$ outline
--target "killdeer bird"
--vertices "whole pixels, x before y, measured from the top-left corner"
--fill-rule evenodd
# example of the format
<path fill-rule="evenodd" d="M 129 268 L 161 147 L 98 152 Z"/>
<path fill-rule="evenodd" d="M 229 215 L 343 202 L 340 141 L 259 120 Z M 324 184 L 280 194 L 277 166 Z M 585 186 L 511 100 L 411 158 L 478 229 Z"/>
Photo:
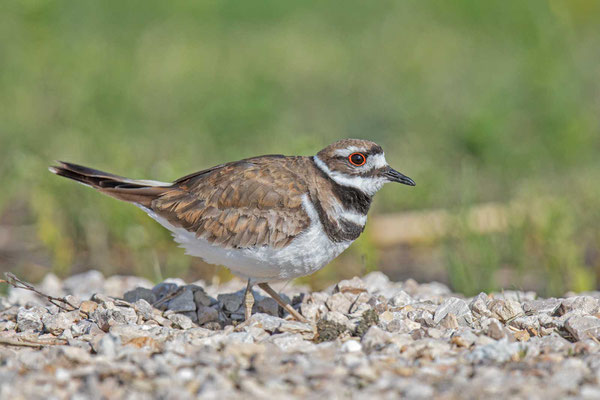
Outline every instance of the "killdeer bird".
<path fill-rule="evenodd" d="M 389 166 L 379 145 L 370 141 L 354 139 L 344 139 L 331 144 L 312 157 L 298 156 L 266 155 L 223 164 L 185 176 L 171 183 L 130 179 L 67 162 L 48 168 L 51 172 L 77 181 L 118 199 L 133 203 L 170 231 L 187 254 L 200 257 L 208 263 L 226 266 L 235 274 L 247 280 L 245 299 L 245 318 L 249 319 L 254 301 L 251 289 L 255 283 L 271 296 L 297 320 L 306 320 L 269 286 L 269 282 L 294 278 L 310 274 L 322 268 L 347 248 L 363 232 L 373 196 L 385 183 L 396 182 L 414 186 L 414 181 Z"/>

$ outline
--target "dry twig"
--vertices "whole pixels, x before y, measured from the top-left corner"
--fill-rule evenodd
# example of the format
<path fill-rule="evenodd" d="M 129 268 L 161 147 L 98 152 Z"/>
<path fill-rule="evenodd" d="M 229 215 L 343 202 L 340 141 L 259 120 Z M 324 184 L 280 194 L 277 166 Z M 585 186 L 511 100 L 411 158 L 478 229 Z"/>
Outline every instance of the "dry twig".
<path fill-rule="evenodd" d="M 4 337 L 0 339 L 0 345 L 7 345 L 25 347 L 34 347 L 38 348 L 43 346 L 64 345 L 68 343 L 66 340 L 42 341 L 43 340 L 25 340 L 25 341 L 13 338 Z"/>
<path fill-rule="evenodd" d="M 0 280 L 1 283 L 6 283 L 16 288 L 21 289 L 29 290 L 34 292 L 40 296 L 45 298 L 52 304 L 66 311 L 73 311 L 79 308 L 71 304 L 67 299 L 51 296 L 39 291 L 32 285 L 26 282 L 19 279 L 13 274 L 9 272 L 5 273 L 6 280 Z M 66 307 L 66 306 L 72 307 L 70 309 Z"/>
<path fill-rule="evenodd" d="M 187 290 L 185 286 L 181 286 L 174 291 L 162 298 L 152 304 L 153 307 L 157 308 L 165 304 L 170 300 L 176 297 L 184 291 Z"/>

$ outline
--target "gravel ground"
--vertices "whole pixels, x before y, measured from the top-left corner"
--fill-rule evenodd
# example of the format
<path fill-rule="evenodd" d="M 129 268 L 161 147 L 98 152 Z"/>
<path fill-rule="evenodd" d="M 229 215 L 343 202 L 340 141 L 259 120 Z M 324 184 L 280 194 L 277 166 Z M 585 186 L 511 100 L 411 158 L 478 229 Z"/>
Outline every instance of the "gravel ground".
<path fill-rule="evenodd" d="M 244 283 L 238 280 L 220 286 L 169 280 L 155 286 L 141 278 L 116 276 L 105 279 L 98 271 L 91 271 L 62 281 L 49 274 L 37 288 L 48 295 L 62 297 L 75 307 L 51 305 L 31 291 L 13 288 L 0 302 L 0 397 L 13 399 L 114 398 L 140 399 L 149 398 L 237 398 L 241 396 L 296 398 L 412 398 L 416 399 L 495 398 L 561 399 L 566 398 L 600 399 L 600 292 L 540 300 L 533 292 L 507 291 L 464 298 L 438 283 L 392 282 L 381 272 L 341 282 L 320 293 L 289 285 L 282 292 L 313 324 L 288 320 L 275 302 L 256 290 L 255 314 L 243 325 L 242 295 Z"/>

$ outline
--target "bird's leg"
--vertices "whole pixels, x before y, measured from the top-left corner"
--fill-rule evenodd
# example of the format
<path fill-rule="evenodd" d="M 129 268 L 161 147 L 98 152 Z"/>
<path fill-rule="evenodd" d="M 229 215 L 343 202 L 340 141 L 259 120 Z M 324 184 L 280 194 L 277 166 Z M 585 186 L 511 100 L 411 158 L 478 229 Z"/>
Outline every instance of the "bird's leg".
<path fill-rule="evenodd" d="M 245 321 L 251 318 L 253 305 L 255 300 L 252 291 L 252 284 L 250 279 L 248 279 L 248 281 L 246 289 L 244 295 L 245 317 Z"/>
<path fill-rule="evenodd" d="M 278 295 L 276 291 L 271 288 L 267 283 L 260 283 L 257 285 L 266 292 L 280 305 L 287 311 L 297 320 L 301 322 L 309 323 L 310 322 L 299 313 L 289 304 L 288 304 Z"/>

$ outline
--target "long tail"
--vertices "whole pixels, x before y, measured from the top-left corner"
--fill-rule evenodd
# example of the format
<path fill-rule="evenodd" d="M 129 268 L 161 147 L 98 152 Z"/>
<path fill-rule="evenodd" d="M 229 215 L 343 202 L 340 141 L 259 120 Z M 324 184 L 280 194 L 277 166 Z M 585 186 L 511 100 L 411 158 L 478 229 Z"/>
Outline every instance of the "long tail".
<path fill-rule="evenodd" d="M 83 184 L 94 188 L 103 193 L 121 200 L 141 205 L 150 209 L 152 201 L 169 190 L 172 184 L 163 182 L 144 180 L 134 180 L 82 166 L 75 164 L 59 161 L 56 162 L 60 165 L 49 167 L 49 171 L 55 174 L 74 180 Z"/>

